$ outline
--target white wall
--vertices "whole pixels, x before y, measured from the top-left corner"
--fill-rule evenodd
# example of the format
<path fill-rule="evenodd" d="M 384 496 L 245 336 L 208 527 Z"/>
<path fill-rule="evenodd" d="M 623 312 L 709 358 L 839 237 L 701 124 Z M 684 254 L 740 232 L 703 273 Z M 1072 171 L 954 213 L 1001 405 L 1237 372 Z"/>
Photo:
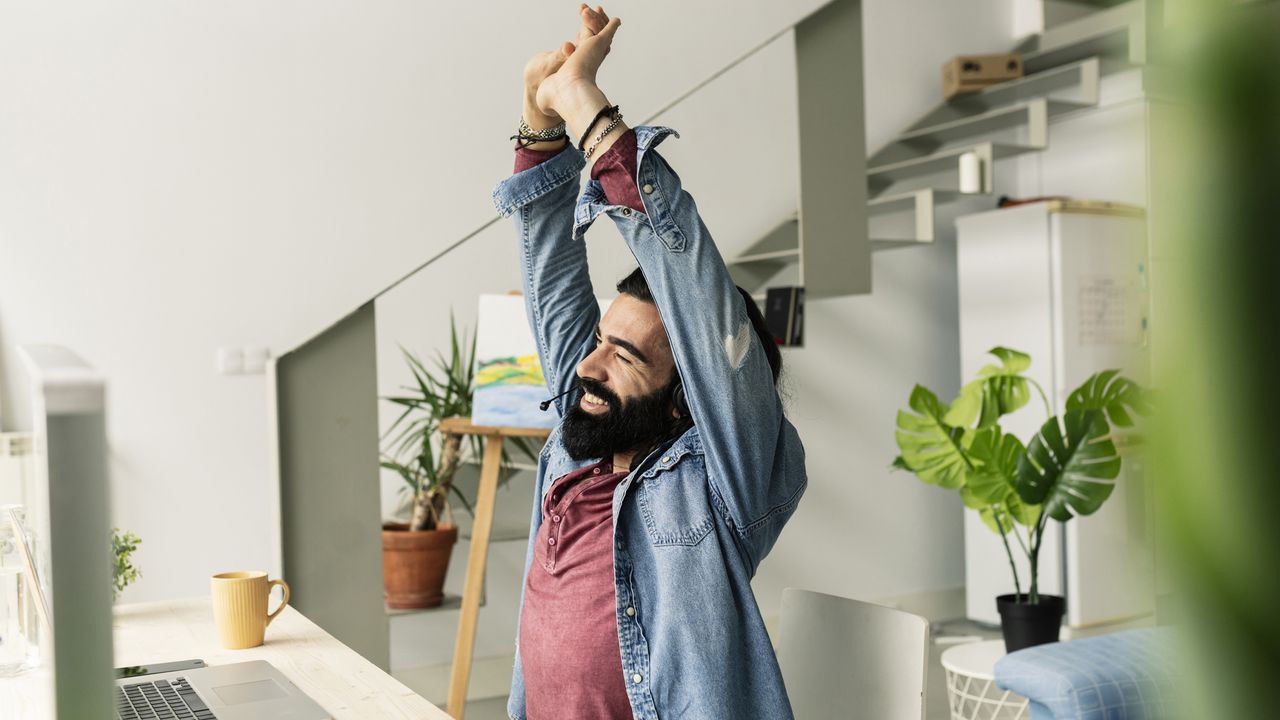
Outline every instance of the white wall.
<path fill-rule="evenodd" d="M 110 383 L 114 521 L 145 540 L 137 556 L 145 576 L 124 597 L 139 600 L 203 594 L 212 571 L 269 565 L 267 410 L 263 376 L 221 377 L 212 370 L 216 347 L 257 344 L 279 354 L 290 350 L 492 216 L 489 189 L 510 163 L 508 140 L 518 113 L 520 67 L 529 55 L 573 34 L 575 3 L 497 2 L 440 4 L 399 0 L 377 3 L 353 1 L 191 2 L 131 1 L 0 4 L 0 416 L 8 429 L 30 422 L 12 347 L 19 343 L 56 342 L 71 345 L 105 373 Z M 611 5 L 625 23 L 604 80 L 632 87 L 629 118 L 644 115 L 822 3 L 756 3 L 744 14 L 741 3 L 652 1 Z"/>
<path fill-rule="evenodd" d="M 508 142 L 523 58 L 563 34 L 550 12 L 528 12 L 527 3 L 454 4 L 447 19 L 424 3 L 295 2 L 182 4 L 136 1 L 111 4 L 0 6 L 0 400 L 6 427 L 21 426 L 24 407 L 12 369 L 13 344 L 53 340 L 75 346 L 111 378 L 114 521 L 145 538 L 139 557 L 145 576 L 125 599 L 140 600 L 200 594 L 211 571 L 268 565 L 268 459 L 264 378 L 215 376 L 213 354 L 219 345 L 261 344 L 284 353 L 372 295 L 374 291 L 492 217 L 488 189 L 510 169 Z M 775 613 L 781 588 L 793 584 L 865 598 L 953 588 L 962 582 L 959 505 L 953 496 L 887 470 L 894 451 L 893 416 L 917 381 L 948 395 L 958 387 L 953 244 L 946 232 L 935 246 L 877 254 L 872 295 L 809 303 L 806 348 L 786 351 L 788 408 L 806 443 L 813 485 L 756 582 L 765 615 Z M 786 37 L 663 118 L 685 135 L 664 145 L 727 253 L 745 245 L 795 207 L 794 87 Z M 609 8 L 626 19 L 602 81 L 632 120 L 646 116 L 717 68 L 822 3 L 648 1 Z M 864 4 L 868 147 L 876 148 L 939 101 L 941 63 L 951 55 L 1011 47 L 1011 1 L 870 0 Z M 518 288 L 509 228 L 501 222 L 379 303 L 380 388 L 395 388 L 400 360 L 386 349 L 398 341 L 422 351 L 443 340 L 444 297 L 469 322 L 477 292 Z M 594 281 L 605 289 L 631 265 L 614 233 L 602 223 L 590 238 Z M 494 593 L 485 612 L 512 623 L 506 630 L 488 619 L 476 653 L 508 651 L 515 611 Z M 518 568 L 522 549 L 496 549 L 492 572 Z"/>

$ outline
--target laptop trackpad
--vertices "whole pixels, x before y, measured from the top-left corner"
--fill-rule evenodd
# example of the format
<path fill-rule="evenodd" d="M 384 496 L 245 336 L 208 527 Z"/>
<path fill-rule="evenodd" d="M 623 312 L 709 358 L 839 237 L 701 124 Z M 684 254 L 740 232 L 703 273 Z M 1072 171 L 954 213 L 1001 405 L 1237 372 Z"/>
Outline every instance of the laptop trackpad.
<path fill-rule="evenodd" d="M 213 691 L 224 704 L 233 705 L 285 698 L 289 696 L 288 692 L 272 679 L 228 685 L 213 686 Z"/>

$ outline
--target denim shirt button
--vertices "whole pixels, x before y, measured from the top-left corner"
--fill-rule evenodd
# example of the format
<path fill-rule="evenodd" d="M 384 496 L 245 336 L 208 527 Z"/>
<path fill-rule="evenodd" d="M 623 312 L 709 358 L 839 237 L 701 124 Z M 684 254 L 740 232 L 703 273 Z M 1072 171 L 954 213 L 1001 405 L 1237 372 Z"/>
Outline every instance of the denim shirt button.
<path fill-rule="evenodd" d="M 625 612 L 627 616 L 632 617 L 635 615 L 635 610 L 633 607 L 630 607 L 626 608 Z"/>
<path fill-rule="evenodd" d="M 633 674 L 632 679 L 633 683 L 637 684 L 641 683 L 643 678 L 640 674 Z"/>
<path fill-rule="evenodd" d="M 642 188 L 643 192 L 647 194 L 651 194 L 654 188 L 651 184 L 645 183 Z"/>
<path fill-rule="evenodd" d="M 629 217 L 633 214 L 631 213 L 633 212 L 631 208 L 623 208 L 622 213 L 623 216 Z"/>

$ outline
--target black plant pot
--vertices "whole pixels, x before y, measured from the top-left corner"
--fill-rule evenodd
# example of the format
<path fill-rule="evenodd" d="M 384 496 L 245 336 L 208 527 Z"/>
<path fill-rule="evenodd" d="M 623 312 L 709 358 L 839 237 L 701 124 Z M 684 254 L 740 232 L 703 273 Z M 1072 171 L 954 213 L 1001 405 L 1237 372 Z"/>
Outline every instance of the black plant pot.
<path fill-rule="evenodd" d="M 1059 596 L 1040 594 L 1038 604 L 1029 604 L 1025 602 L 1027 596 L 1010 594 L 997 596 L 997 608 L 1001 618 L 1001 625 L 1007 653 L 1025 648 L 1058 641 L 1060 627 L 1065 611 L 1065 602 L 1063 597 Z"/>

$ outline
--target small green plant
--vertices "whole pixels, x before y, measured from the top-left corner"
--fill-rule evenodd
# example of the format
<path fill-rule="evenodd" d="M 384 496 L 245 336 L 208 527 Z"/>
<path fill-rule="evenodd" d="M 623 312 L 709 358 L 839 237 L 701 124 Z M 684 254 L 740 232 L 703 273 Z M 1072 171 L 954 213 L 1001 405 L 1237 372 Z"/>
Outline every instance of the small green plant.
<path fill-rule="evenodd" d="M 474 392 L 475 339 L 460 338 L 451 317 L 451 347 L 448 359 L 438 352 L 434 371 L 402 346 L 402 352 L 414 376 L 414 385 L 401 387 L 407 394 L 382 398 L 405 408 L 385 434 L 384 440 L 394 435 L 383 455 L 381 466 L 399 474 L 414 497 L 412 517 L 408 529 L 413 531 L 434 530 L 447 514 L 450 494 L 459 501 L 468 512 L 472 512 L 471 503 L 452 482 L 458 466 L 462 440 L 460 435 L 444 435 L 438 431 L 445 418 L 471 415 Z M 536 455 L 526 439 L 512 438 L 513 442 L 530 458 L 536 460 Z M 473 456 L 480 456 L 479 437 L 469 436 Z M 508 473 L 507 455 L 504 448 L 502 474 L 504 481 Z"/>
<path fill-rule="evenodd" d="M 964 386 L 952 404 L 943 404 L 931 390 L 916 384 L 909 399 L 910 410 L 898 412 L 896 439 L 901 454 L 893 461 L 893 468 L 912 472 L 923 482 L 958 491 L 965 505 L 977 511 L 986 525 L 1000 535 L 1009 560 L 1017 596 L 1032 604 L 1039 603 L 1038 560 L 1045 529 L 1050 519 L 1066 522 L 1076 515 L 1094 514 L 1110 495 L 1121 468 L 1121 448 L 1138 443 L 1136 436 L 1122 436 L 1112 428 L 1133 428 L 1136 416 L 1148 416 L 1151 406 L 1145 389 L 1111 369 L 1092 375 L 1069 396 L 1062 417 L 1053 416 L 1046 394 L 1034 380 L 1022 374 L 1032 365 L 1029 355 L 999 346 L 989 352 L 1002 362 L 982 367 L 976 379 Z M 1048 418 L 1027 445 L 1001 429 L 999 419 L 1029 403 L 1033 387 L 1039 393 Z M 1030 584 L 1025 597 L 1008 537 L 1012 536 L 1030 563 Z"/>
<path fill-rule="evenodd" d="M 141 577 L 141 571 L 132 563 L 132 555 L 143 541 L 132 532 L 123 532 L 116 528 L 112 528 L 113 568 L 113 598 L 117 600 L 126 587 Z"/>

